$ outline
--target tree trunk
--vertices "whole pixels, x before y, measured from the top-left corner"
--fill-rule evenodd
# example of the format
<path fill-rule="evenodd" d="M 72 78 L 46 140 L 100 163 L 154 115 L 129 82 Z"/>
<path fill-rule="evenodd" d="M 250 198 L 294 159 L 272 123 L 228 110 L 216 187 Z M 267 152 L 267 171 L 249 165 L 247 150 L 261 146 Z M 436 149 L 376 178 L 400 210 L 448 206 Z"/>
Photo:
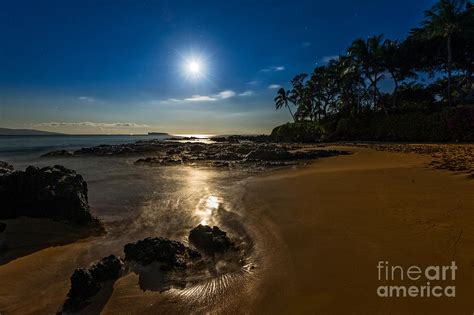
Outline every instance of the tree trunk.
<path fill-rule="evenodd" d="M 375 75 L 375 79 L 376 80 L 372 81 L 373 87 L 373 105 L 374 109 L 376 109 L 377 97 L 377 89 L 376 85 L 377 75 Z"/>
<path fill-rule="evenodd" d="M 450 108 L 452 105 L 451 85 L 452 75 L 452 54 L 451 39 L 451 35 L 448 35 L 447 43 L 448 55 L 448 103 Z"/>
<path fill-rule="evenodd" d="M 289 109 L 290 115 L 291 115 L 294 122 L 296 122 L 296 120 L 293 114 L 289 105 L 287 105 L 288 111 Z"/>
<path fill-rule="evenodd" d="M 393 108 L 395 109 L 397 106 L 397 99 L 398 85 L 398 81 L 392 73 L 392 77 L 394 81 L 395 87 L 393 93 Z"/>

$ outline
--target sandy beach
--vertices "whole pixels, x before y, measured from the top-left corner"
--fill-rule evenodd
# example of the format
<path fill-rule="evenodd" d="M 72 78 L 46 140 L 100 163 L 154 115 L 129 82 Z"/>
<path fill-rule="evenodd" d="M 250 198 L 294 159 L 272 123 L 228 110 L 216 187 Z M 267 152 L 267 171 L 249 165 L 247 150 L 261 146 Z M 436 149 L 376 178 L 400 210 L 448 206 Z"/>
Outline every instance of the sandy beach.
<path fill-rule="evenodd" d="M 474 208 L 473 181 L 468 175 L 430 168 L 430 156 L 413 153 L 396 153 L 355 146 L 331 146 L 324 149 L 348 150 L 354 154 L 316 160 L 309 165 L 271 171 L 245 179 L 227 193 L 234 196 L 233 207 L 227 207 L 238 213 L 233 217 L 219 215 L 214 222 L 232 229 L 232 221 L 238 220 L 253 240 L 253 269 L 239 272 L 181 290 L 175 288 L 162 292 L 144 291 L 139 288 L 137 275 L 132 273 L 118 280 L 109 293 L 84 313 L 123 314 L 202 312 L 220 313 L 341 314 L 417 314 L 470 313 L 474 308 L 472 297 L 473 288 L 474 244 Z M 120 248 L 123 243 L 100 236 L 80 240 L 70 244 L 46 248 L 13 260 L 0 266 L 0 313 L 5 314 L 52 314 L 60 309 L 69 288 L 69 277 L 74 269 L 101 258 L 105 252 L 121 255 Z M 382 298 L 377 296 L 376 289 L 380 284 L 377 278 L 377 262 L 386 260 L 395 265 L 409 266 L 446 265 L 455 260 L 458 267 L 456 282 L 456 298 Z M 201 174 L 189 185 L 195 189 L 202 186 L 207 177 Z M 175 237 L 186 241 L 185 233 L 175 232 Z"/>
<path fill-rule="evenodd" d="M 283 313 L 356 314 L 464 314 L 472 312 L 474 305 L 472 300 L 474 255 L 472 249 L 474 245 L 474 198 L 473 193 L 474 181 L 464 174 L 458 175 L 445 171 L 436 171 L 426 166 L 430 161 L 429 157 L 411 153 L 388 153 L 358 147 L 353 155 L 320 160 L 301 170 L 279 172 L 258 178 L 249 183 L 245 201 L 250 208 L 266 221 L 274 236 L 271 245 L 282 255 L 279 269 L 269 265 L 267 278 L 262 282 L 261 298 L 254 309 L 259 312 Z M 459 267 L 456 280 L 457 298 L 380 298 L 375 294 L 378 285 L 376 264 L 380 260 L 402 266 L 448 264 L 454 259 Z"/>

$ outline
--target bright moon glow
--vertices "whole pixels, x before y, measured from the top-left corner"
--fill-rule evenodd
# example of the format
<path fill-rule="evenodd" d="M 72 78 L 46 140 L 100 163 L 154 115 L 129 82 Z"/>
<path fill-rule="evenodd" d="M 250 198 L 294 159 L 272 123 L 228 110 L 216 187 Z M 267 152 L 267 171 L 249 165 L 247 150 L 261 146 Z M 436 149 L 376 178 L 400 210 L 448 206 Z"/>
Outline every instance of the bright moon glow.
<path fill-rule="evenodd" d="M 201 68 L 199 63 L 195 61 L 191 61 L 188 65 L 188 69 L 191 73 L 196 74 L 200 72 L 200 68 Z"/>
<path fill-rule="evenodd" d="M 206 76 L 206 68 L 202 58 L 200 57 L 192 56 L 194 57 L 184 58 L 183 57 L 184 61 L 183 68 L 182 68 L 185 76 L 189 79 L 196 79 L 205 78 Z"/>

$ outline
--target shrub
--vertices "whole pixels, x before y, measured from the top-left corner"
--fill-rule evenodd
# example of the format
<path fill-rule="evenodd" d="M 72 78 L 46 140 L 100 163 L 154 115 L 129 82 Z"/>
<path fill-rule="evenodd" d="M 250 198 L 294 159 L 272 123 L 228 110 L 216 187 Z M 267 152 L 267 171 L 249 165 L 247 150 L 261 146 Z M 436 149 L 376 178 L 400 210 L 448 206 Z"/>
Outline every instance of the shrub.
<path fill-rule="evenodd" d="M 318 142 L 322 140 L 324 133 L 322 128 L 320 124 L 315 122 L 303 121 L 305 122 L 287 123 L 277 127 L 273 129 L 271 135 L 272 139 L 276 141 L 287 142 Z"/>
<path fill-rule="evenodd" d="M 405 142 L 474 142 L 474 106 L 459 106 L 454 108 L 447 108 L 441 111 L 430 113 L 419 111 L 389 114 L 368 112 L 357 116 L 340 118 L 332 117 L 332 121 L 326 120 L 320 123 L 314 122 L 305 122 L 289 123 L 275 128 L 272 132 L 272 138 L 278 141 L 315 142 L 326 140 L 337 141 L 382 141 Z"/>

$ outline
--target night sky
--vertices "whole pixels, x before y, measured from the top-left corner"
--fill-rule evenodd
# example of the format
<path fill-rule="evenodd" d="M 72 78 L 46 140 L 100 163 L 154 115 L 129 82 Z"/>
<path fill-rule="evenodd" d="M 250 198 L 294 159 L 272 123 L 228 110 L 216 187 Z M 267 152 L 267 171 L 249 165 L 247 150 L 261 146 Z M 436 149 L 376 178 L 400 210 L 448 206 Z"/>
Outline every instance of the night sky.
<path fill-rule="evenodd" d="M 149 131 L 162 131 L 185 134 L 194 133 L 231 134 L 269 133 L 273 127 L 291 119 L 287 111 L 275 111 L 273 101 L 278 85 L 288 86 L 289 80 L 300 71 L 310 73 L 315 66 L 323 64 L 336 55 L 343 53 L 354 39 L 382 33 L 392 39 L 403 39 L 411 28 L 419 25 L 424 13 L 435 1 L 422 0 L 308 1 L 129 1 L 112 0 L 79 1 L 36 1 L 0 0 L 0 127 L 29 128 L 72 133 L 143 133 Z M 199 74 L 191 74 L 187 66 L 194 61 L 199 63 Z"/>

